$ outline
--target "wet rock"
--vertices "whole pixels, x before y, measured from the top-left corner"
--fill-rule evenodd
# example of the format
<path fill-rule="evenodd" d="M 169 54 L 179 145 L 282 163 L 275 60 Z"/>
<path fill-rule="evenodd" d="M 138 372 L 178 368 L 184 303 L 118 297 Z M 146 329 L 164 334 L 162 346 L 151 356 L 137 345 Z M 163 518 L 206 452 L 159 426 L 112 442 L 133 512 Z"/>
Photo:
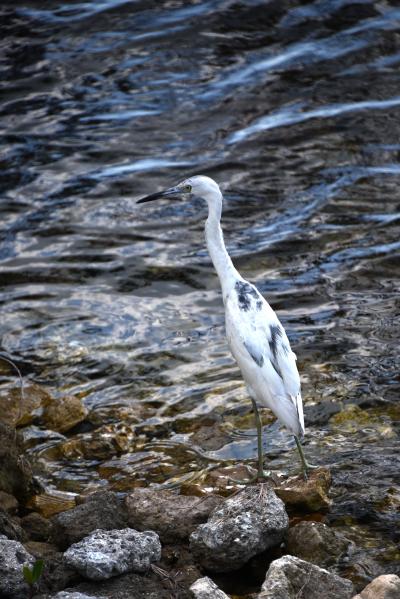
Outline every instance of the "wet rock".
<path fill-rule="evenodd" d="M 350 599 L 353 594 L 353 584 L 348 580 L 340 577 L 305 561 L 293 556 L 285 556 L 272 562 L 269 568 L 258 599 L 297 599 L 301 598 L 314 599 Z"/>
<path fill-rule="evenodd" d="M 221 590 L 217 586 L 209 577 L 204 577 L 197 580 L 190 588 L 195 598 L 196 599 L 228 599 L 228 596 Z"/>
<path fill-rule="evenodd" d="M 199 524 L 206 522 L 210 512 L 220 504 L 223 499 L 216 496 L 198 497 L 179 495 L 169 491 L 138 488 L 126 498 L 129 526 L 138 530 L 153 530 L 158 533 L 162 542 L 173 543 L 186 540 Z"/>
<path fill-rule="evenodd" d="M 44 400 L 48 395 L 46 391 L 36 384 L 25 385 L 22 394 L 20 388 L 4 389 L 0 391 L 0 418 L 1 422 L 5 423 L 12 427 L 29 425 L 39 416 L 41 407 Z"/>
<path fill-rule="evenodd" d="M 0 533 L 10 539 L 14 540 L 23 541 L 27 539 L 27 535 L 21 527 L 19 523 L 18 519 L 12 517 L 4 511 L 0 511 Z"/>
<path fill-rule="evenodd" d="M 34 490 L 34 484 L 31 467 L 29 463 L 21 453 L 16 441 L 16 430 L 0 422 L 0 490 L 11 495 L 15 496 L 18 501 L 25 502 Z"/>
<path fill-rule="evenodd" d="M 382 575 L 376 578 L 362 590 L 360 594 L 356 595 L 353 599 L 400 599 L 400 577 L 393 574 L 385 574 L 387 575 Z"/>
<path fill-rule="evenodd" d="M 338 562 L 339 559 L 346 554 L 352 543 L 341 534 L 333 529 L 320 522 L 302 521 L 288 531 L 287 548 L 288 553 L 310 562 L 321 567 L 328 567 Z"/>
<path fill-rule="evenodd" d="M 208 473 L 203 482 L 192 482 L 184 483 L 181 488 L 181 492 L 185 494 L 193 494 L 200 495 L 209 494 L 211 489 L 212 492 L 221 496 L 230 496 L 234 490 L 238 490 L 242 488 L 242 484 L 252 480 L 257 473 L 256 469 L 244 464 L 237 464 L 230 466 L 218 467 Z"/>
<path fill-rule="evenodd" d="M 94 431 L 78 435 L 61 443 L 58 448 L 62 456 L 68 459 L 77 459 L 104 460 L 116 455 L 133 450 L 136 436 L 134 428 L 120 423 L 101 426 Z"/>
<path fill-rule="evenodd" d="M 274 489 L 276 493 L 284 503 L 287 508 L 291 510 L 298 510 L 306 513 L 329 510 L 332 503 L 328 496 L 328 492 L 332 481 L 330 471 L 326 468 L 319 468 L 311 471 L 307 481 L 301 476 L 290 477 L 284 481 L 280 482 Z"/>
<path fill-rule="evenodd" d="M 83 576 L 92 580 L 104 580 L 128 572 L 145 572 L 149 569 L 152 562 L 160 561 L 161 555 L 161 545 L 157 534 L 152 531 L 139 532 L 131 529 L 108 531 L 96 530 L 89 536 L 71 546 L 64 554 L 64 560 L 66 564 L 74 568 Z"/>
<path fill-rule="evenodd" d="M 198 446 L 204 451 L 211 451 L 219 449 L 230 442 L 231 442 L 231 437 L 225 432 L 221 428 L 220 424 L 214 424 L 211 426 L 203 426 L 191 435 L 191 441 L 192 445 Z"/>
<path fill-rule="evenodd" d="M 35 560 L 26 550 L 20 542 L 7 539 L 4 535 L 0 535 L 0 596 L 6 598 L 18 599 L 23 597 L 25 599 L 28 595 L 28 585 L 25 583 L 23 575 L 23 565 L 33 564 Z"/>
<path fill-rule="evenodd" d="M 225 572 L 237 569 L 243 565 L 253 556 L 281 542 L 288 528 L 288 518 L 283 503 L 267 485 L 249 486 L 225 501 L 222 505 L 213 510 L 207 522 L 201 525 L 190 535 L 190 547 L 195 557 L 202 566 L 212 571 Z"/>
<path fill-rule="evenodd" d="M 76 506 L 76 497 L 74 494 L 56 490 L 52 490 L 51 493 L 43 493 L 33 496 L 27 504 L 27 507 L 36 511 L 41 514 L 45 518 L 50 518 L 55 515 L 70 509 Z"/>
<path fill-rule="evenodd" d="M 44 542 L 48 540 L 52 529 L 52 525 L 50 521 L 45 518 L 38 513 L 32 512 L 21 519 L 21 525 L 24 530 L 30 539 L 34 541 Z"/>
<path fill-rule="evenodd" d="M 50 429 L 62 433 L 69 430 L 84 420 L 89 412 L 86 409 L 79 398 L 74 396 L 67 396 L 56 399 L 49 395 L 44 402 L 42 420 L 45 426 Z"/>
<path fill-rule="evenodd" d="M 10 494 L 0 490 L 0 509 L 6 512 L 11 515 L 17 514 L 18 509 L 18 502 L 14 496 Z"/>
<path fill-rule="evenodd" d="M 69 510 L 55 516 L 52 520 L 54 527 L 51 537 L 52 541 L 62 548 L 68 547 L 70 545 L 79 541 L 96 529 L 111 530 L 125 528 L 127 525 L 127 513 L 125 505 L 122 500 L 119 499 L 115 493 L 107 491 L 108 492 L 99 492 L 88 496 L 86 502 Z"/>

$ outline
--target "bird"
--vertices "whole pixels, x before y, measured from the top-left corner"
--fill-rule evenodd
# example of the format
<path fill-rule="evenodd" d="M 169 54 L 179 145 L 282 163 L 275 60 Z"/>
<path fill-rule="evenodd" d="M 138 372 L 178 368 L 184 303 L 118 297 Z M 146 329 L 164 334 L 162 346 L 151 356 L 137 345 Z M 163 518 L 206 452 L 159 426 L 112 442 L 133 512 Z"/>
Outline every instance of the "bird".
<path fill-rule="evenodd" d="M 269 408 L 294 437 L 299 453 L 304 478 L 307 479 L 310 469 L 314 468 L 306 459 L 301 442 L 305 432 L 304 418 L 300 379 L 296 363 L 296 355 L 292 350 L 285 330 L 274 311 L 255 286 L 243 278 L 234 266 L 225 246 L 221 223 L 223 196 L 218 184 L 208 176 L 198 175 L 187 178 L 175 186 L 139 199 L 136 203 L 140 204 L 161 199 L 173 200 L 184 199 L 194 196 L 204 199 L 208 206 L 208 215 L 205 225 L 205 238 L 210 257 L 220 282 L 225 310 L 225 327 L 228 346 L 242 374 L 254 411 L 257 434 L 258 461 L 257 474 L 254 478 L 259 481 L 270 476 L 270 472 L 264 470 L 262 427 L 258 406 Z"/>

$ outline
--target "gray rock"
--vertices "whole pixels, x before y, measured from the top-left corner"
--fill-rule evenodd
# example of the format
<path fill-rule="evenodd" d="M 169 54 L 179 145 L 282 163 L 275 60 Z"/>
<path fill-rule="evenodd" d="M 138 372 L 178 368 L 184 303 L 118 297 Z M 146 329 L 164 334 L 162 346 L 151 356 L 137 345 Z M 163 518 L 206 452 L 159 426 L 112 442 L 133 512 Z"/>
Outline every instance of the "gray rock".
<path fill-rule="evenodd" d="M 10 516 L 6 511 L 0 510 L 0 534 L 4 535 L 11 540 L 26 541 L 27 535 L 21 527 L 19 523 L 19 519 L 15 517 Z"/>
<path fill-rule="evenodd" d="M 46 542 L 50 536 L 52 528 L 51 522 L 36 512 L 32 512 L 21 519 L 21 525 L 24 530 L 30 539 L 34 541 Z"/>
<path fill-rule="evenodd" d="M 178 495 L 170 491 L 138 488 L 126 498 L 129 526 L 138 530 L 152 530 L 158 533 L 162 542 L 173 543 L 186 540 L 199 524 L 206 522 L 211 511 L 222 502 L 222 498 L 216 496 L 200 497 Z"/>
<path fill-rule="evenodd" d="M 117 575 L 128 572 L 144 572 L 148 570 L 152 562 L 160 560 L 161 556 L 161 545 L 157 534 L 152 531 L 139 532 L 128 528 L 129 529 L 107 531 L 101 530 L 96 530 L 89 536 L 77 543 L 72 545 L 64 554 L 64 560 L 67 565 L 73 567 L 83 576 L 92 580 L 104 580 Z"/>
<path fill-rule="evenodd" d="M 3 535 L 0 535 L 0 597 L 18 599 L 28 597 L 28 585 L 24 582 L 23 569 L 24 564 L 33 564 L 35 560 L 25 549 L 21 543 L 14 540 L 10 540 Z"/>
<path fill-rule="evenodd" d="M 283 503 L 267 485 L 248 486 L 237 494 L 227 499 L 221 506 L 214 509 L 209 518 L 207 523 L 201 525 L 190 535 L 190 547 L 195 557 L 203 567 L 215 572 L 227 572 L 237 569 L 243 565 L 253 556 L 281 543 L 288 528 L 288 518 Z"/>
<path fill-rule="evenodd" d="M 97 595 L 97 596 L 85 594 L 86 593 L 82 593 L 75 591 L 62 591 L 53 596 L 53 599 L 106 599 L 105 596 L 101 596 Z"/>
<path fill-rule="evenodd" d="M 85 581 L 73 586 L 73 588 L 68 587 L 69 592 L 77 592 L 98 598 L 98 596 L 105 596 L 110 599 L 171 599 L 174 595 L 171 586 L 170 581 L 165 579 L 162 575 L 157 576 L 150 571 L 144 575 L 133 573 L 117 576 L 101 582 L 102 583 Z M 189 599 L 189 593 L 182 592 L 179 588 L 179 599 Z"/>
<path fill-rule="evenodd" d="M 191 585 L 190 589 L 194 595 L 195 599 L 229 599 L 227 595 L 221 590 L 217 586 L 209 577 L 204 577 L 199 579 Z"/>
<path fill-rule="evenodd" d="M 392 574 L 385 574 L 387 575 L 382 575 L 376 578 L 362 590 L 360 594 L 352 598 L 354 599 L 400 599 L 400 580 L 399 576 Z"/>
<path fill-rule="evenodd" d="M 352 544 L 347 538 L 335 530 L 320 522 L 302 521 L 288 531 L 287 548 L 288 553 L 322 567 L 328 567 L 334 565 L 342 557 L 347 553 Z"/>
<path fill-rule="evenodd" d="M 97 529 L 108 530 L 115 530 L 127 527 L 127 512 L 124 504 L 114 492 L 107 491 L 92 494 L 87 498 L 86 502 L 69 510 L 56 515 L 52 518 L 53 529 L 51 533 L 50 540 L 63 549 L 69 547 L 72 543 L 76 543 Z"/>
<path fill-rule="evenodd" d="M 350 599 L 354 591 L 353 584 L 348 580 L 331 573 L 317 566 L 293 556 L 285 556 L 272 562 L 268 571 L 260 593 L 257 599 Z"/>

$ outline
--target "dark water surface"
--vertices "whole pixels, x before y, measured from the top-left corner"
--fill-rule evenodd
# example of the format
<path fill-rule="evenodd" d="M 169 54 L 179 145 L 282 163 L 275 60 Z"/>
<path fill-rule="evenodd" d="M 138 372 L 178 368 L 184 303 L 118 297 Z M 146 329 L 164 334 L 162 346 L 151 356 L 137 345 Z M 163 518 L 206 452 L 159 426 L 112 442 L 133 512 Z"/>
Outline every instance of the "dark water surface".
<path fill-rule="evenodd" d="M 279 314 L 297 354 L 306 408 L 306 448 L 312 462 L 331 466 L 334 477 L 332 524 L 345 525 L 386 571 L 397 571 L 400 488 L 398 378 L 399 341 L 398 310 L 400 191 L 400 8 L 396 2 L 346 1 L 117 1 L 65 2 L 29 0 L 0 3 L 0 139 L 1 233 L 0 260 L 1 348 L 15 359 L 28 379 L 47 386 L 53 393 L 79 395 L 89 410 L 89 423 L 67 436 L 70 441 L 88 440 L 86 451 L 73 451 L 64 436 L 30 427 L 30 448 L 46 488 L 81 493 L 100 487 L 128 489 L 134 486 L 196 479 L 207 469 L 256 456 L 249 400 L 224 338 L 222 302 L 219 285 L 205 248 L 203 226 L 206 211 L 202 201 L 135 206 L 135 199 L 198 172 L 215 178 L 226 193 L 223 223 L 227 245 L 241 274 L 255 282 Z M 275 423 L 265 426 L 267 455 L 273 468 L 285 472 L 298 468 L 291 437 Z M 98 427 L 108 425 L 105 435 L 120 435 L 122 444 L 101 457 L 90 446 Z M 216 423 L 230 439 L 220 445 L 190 438 Z M 328 417 L 349 404 L 358 405 L 347 420 Z"/>

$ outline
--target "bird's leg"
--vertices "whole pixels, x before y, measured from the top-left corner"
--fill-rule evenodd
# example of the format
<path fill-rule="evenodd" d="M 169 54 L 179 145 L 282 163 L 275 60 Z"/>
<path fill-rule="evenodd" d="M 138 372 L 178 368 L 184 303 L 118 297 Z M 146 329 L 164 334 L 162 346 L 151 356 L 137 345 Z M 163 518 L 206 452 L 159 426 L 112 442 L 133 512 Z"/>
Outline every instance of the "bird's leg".
<path fill-rule="evenodd" d="M 295 434 L 294 436 L 298 451 L 299 451 L 301 463 L 302 463 L 302 467 L 304 479 L 307 480 L 308 476 L 309 470 L 313 469 L 318 468 L 318 466 L 309 464 L 306 458 L 301 444 L 299 439 Z"/>
<path fill-rule="evenodd" d="M 258 459 L 258 464 L 257 475 L 256 480 L 260 480 L 268 478 L 271 478 L 271 474 L 269 471 L 265 472 L 263 468 L 263 455 L 262 432 L 262 424 L 258 408 L 255 400 L 251 397 L 252 404 L 254 412 L 257 432 Z"/>

